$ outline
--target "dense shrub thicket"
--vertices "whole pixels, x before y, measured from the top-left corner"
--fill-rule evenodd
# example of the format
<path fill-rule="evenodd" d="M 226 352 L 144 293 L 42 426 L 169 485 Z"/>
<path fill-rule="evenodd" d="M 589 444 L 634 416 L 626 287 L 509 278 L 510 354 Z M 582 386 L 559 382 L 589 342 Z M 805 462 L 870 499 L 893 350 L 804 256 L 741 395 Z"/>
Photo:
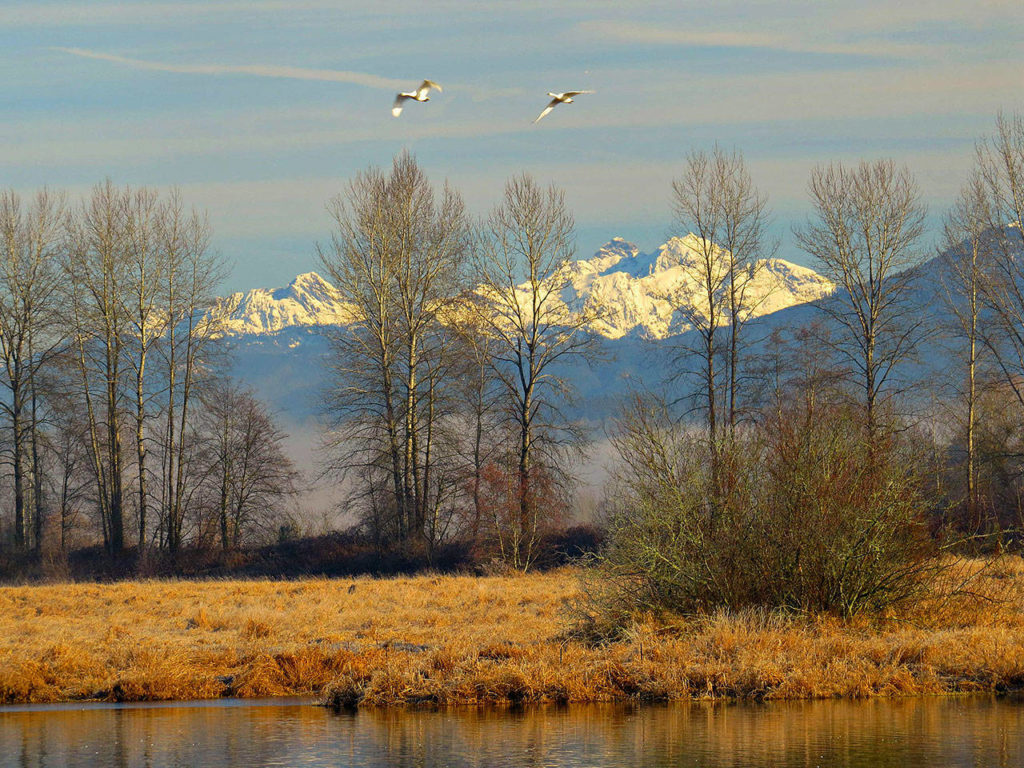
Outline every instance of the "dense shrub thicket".
<path fill-rule="evenodd" d="M 898 605 L 916 597 L 935 565 L 938 542 L 929 529 L 922 480 L 908 442 L 895 435 L 869 443 L 851 408 L 831 405 L 811 412 L 781 411 L 719 450 L 724 466 L 717 479 L 710 476 L 704 436 L 672 422 L 664 409 L 639 399 L 621 420 L 615 440 L 624 462 L 615 476 L 608 521 L 608 544 L 600 553 L 589 589 L 589 621 L 611 628 L 622 625 L 625 617 L 638 611 L 684 613 L 716 608 L 777 607 L 805 612 L 827 611 L 846 615 Z"/>

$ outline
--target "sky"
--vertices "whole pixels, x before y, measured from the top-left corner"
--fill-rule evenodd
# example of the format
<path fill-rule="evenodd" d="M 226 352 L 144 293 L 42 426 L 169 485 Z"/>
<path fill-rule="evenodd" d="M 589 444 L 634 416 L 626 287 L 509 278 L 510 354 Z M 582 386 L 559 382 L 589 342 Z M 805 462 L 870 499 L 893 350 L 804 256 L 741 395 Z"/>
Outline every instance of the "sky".
<path fill-rule="evenodd" d="M 325 205 L 356 173 L 408 149 L 438 185 L 446 179 L 462 192 L 472 213 L 483 215 L 500 200 L 505 179 L 522 171 L 562 188 L 577 222 L 577 254 L 585 256 L 616 235 L 650 252 L 674 232 L 669 194 L 689 152 L 720 146 L 742 150 L 755 182 L 769 197 L 783 257 L 804 264 L 790 231 L 809 215 L 806 184 L 814 165 L 892 157 L 913 171 L 931 211 L 932 239 L 973 162 L 975 142 L 992 131 L 997 111 L 1024 111 L 1024 4 L 1017 0 L 806 1 L 628 2 L 533 0 L 351 2 L 318 0 L 63 2 L 5 0 L 0 6 L 0 185 L 27 194 L 45 184 L 79 198 L 98 182 L 180 188 L 186 201 L 210 214 L 214 246 L 232 267 L 223 291 L 284 285 L 298 273 L 317 268 L 315 245 L 331 236 Z M 425 77 L 443 84 L 428 104 L 409 103 L 398 120 L 389 114 L 395 91 L 414 88 Z M 533 125 L 552 91 L 594 89 Z"/>

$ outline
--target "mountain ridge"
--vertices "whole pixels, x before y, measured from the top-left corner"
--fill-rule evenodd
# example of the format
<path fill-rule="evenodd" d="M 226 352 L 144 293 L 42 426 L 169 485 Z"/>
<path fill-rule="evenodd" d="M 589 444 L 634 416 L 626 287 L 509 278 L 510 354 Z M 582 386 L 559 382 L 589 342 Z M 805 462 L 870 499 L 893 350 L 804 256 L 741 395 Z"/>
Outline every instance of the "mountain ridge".
<path fill-rule="evenodd" d="M 592 257 L 571 262 L 569 266 L 569 282 L 559 297 L 570 311 L 590 310 L 598 318 L 589 325 L 591 331 L 607 339 L 630 337 L 662 339 L 684 333 L 692 327 L 679 307 L 684 304 L 707 315 L 706 300 L 701 304 L 692 272 L 704 241 L 690 233 L 684 237 L 673 237 L 650 253 L 642 253 L 636 245 L 617 236 L 596 251 Z M 223 334 L 230 336 L 255 336 L 275 334 L 289 328 L 313 328 L 348 324 L 355 315 L 332 284 L 315 272 L 301 273 L 284 288 L 257 288 L 218 299 L 212 310 L 221 318 Z M 752 277 L 744 278 L 743 288 L 751 298 L 746 316 L 753 318 L 829 296 L 835 289 L 832 283 L 811 269 L 775 258 L 759 261 Z M 724 262 L 726 252 L 714 245 L 715 252 Z"/>

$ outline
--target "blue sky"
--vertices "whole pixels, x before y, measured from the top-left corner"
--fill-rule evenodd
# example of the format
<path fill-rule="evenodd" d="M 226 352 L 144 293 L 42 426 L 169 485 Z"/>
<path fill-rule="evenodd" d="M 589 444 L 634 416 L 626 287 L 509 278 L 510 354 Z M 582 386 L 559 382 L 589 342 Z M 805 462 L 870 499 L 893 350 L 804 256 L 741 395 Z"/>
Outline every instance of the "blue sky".
<path fill-rule="evenodd" d="M 107 176 L 120 184 L 180 187 L 188 201 L 210 213 L 215 245 L 234 266 L 225 290 L 278 285 L 315 266 L 314 243 L 330 234 L 324 204 L 356 172 L 409 148 L 436 182 L 447 178 L 463 192 L 473 213 L 484 213 L 499 200 L 505 178 L 522 170 L 563 187 L 577 220 L 579 253 L 586 254 L 618 234 L 651 251 L 672 229 L 668 192 L 688 152 L 718 143 L 743 150 L 758 185 L 770 195 L 785 258 L 803 262 L 787 231 L 807 215 L 806 181 L 814 164 L 892 156 L 915 172 L 936 223 L 955 196 L 971 163 L 975 141 L 991 130 L 997 110 L 1024 110 L 1024 5 L 1013 1 L 809 2 L 536 2 L 521 0 L 363 3 L 313 0 L 248 2 L 14 2 L 0 4 L 0 185 L 28 192 L 44 184 L 79 195 Z M 445 86 L 428 104 L 409 104 L 399 120 L 389 115 L 395 87 L 411 88 L 426 76 Z M 533 125 L 549 90 L 595 89 Z"/>

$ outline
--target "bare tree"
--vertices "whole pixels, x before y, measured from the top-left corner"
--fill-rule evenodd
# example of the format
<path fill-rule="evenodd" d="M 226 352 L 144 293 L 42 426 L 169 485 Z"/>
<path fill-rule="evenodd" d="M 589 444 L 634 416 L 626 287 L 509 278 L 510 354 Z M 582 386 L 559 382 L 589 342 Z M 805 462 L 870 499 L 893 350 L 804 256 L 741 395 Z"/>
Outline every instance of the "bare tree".
<path fill-rule="evenodd" d="M 202 383 L 216 376 L 220 351 L 215 343 L 221 319 L 211 312 L 215 289 L 223 274 L 223 263 L 209 248 L 211 232 L 205 215 L 186 209 L 178 194 L 174 191 L 159 216 L 157 236 L 162 268 L 163 285 L 159 295 L 166 315 L 165 323 L 166 330 L 157 349 L 162 359 L 164 404 L 161 443 L 161 519 L 159 529 L 160 541 L 174 553 L 183 545 L 183 530 L 190 484 L 196 485 L 195 479 L 187 476 L 191 439 L 189 426 L 195 405 L 195 396 Z"/>
<path fill-rule="evenodd" d="M 954 337 L 964 343 L 961 351 L 964 379 L 961 394 L 965 411 L 963 421 L 966 454 L 964 468 L 967 520 L 976 529 L 980 527 L 978 490 L 976 434 L 977 430 L 979 365 L 983 349 L 982 314 L 994 242 L 990 227 L 992 216 L 985 180 L 980 173 L 974 172 L 963 189 L 958 200 L 946 219 L 944 248 L 946 269 L 943 276 L 947 303 L 954 319 L 952 331 Z"/>
<path fill-rule="evenodd" d="M 332 370 L 337 385 L 325 400 L 333 431 L 326 444 L 334 455 L 334 467 L 343 473 L 353 472 L 360 487 L 359 496 L 374 510 L 373 519 L 386 526 L 385 540 L 436 543 L 436 535 L 446 527 L 439 520 L 449 516 L 452 497 L 448 474 L 442 471 L 444 451 L 439 426 L 444 419 L 452 334 L 441 320 L 445 307 L 464 285 L 470 232 L 461 197 L 447 185 L 437 195 L 413 158 L 405 152 L 396 157 L 389 175 L 376 168 L 356 176 L 346 191 L 327 205 L 337 227 L 328 246 L 318 248 L 319 256 L 343 300 L 352 307 L 353 323 L 335 337 Z M 374 486 L 385 478 L 390 492 Z"/>
<path fill-rule="evenodd" d="M 486 512 L 484 497 L 485 470 L 497 462 L 505 441 L 503 433 L 507 427 L 501 423 L 502 407 L 501 403 L 502 387 L 491 365 L 495 338 L 486 331 L 487 322 L 481 313 L 487 310 L 479 295 L 474 293 L 463 297 L 461 311 L 451 324 L 456 331 L 459 345 L 457 355 L 463 364 L 453 372 L 456 377 L 457 421 L 466 425 L 458 442 L 468 483 L 470 507 L 468 526 L 470 538 L 475 543 L 479 543 Z"/>
<path fill-rule="evenodd" d="M 723 452 L 735 438 L 742 405 L 741 354 L 745 344 L 744 327 L 760 303 L 768 297 L 767 292 L 756 296 L 750 288 L 776 246 L 765 236 L 768 221 L 767 198 L 755 189 L 741 153 L 727 152 L 717 145 L 711 153 L 691 152 L 682 175 L 673 182 L 673 206 L 677 227 L 696 236 L 690 239 L 695 252 L 680 264 L 687 279 L 670 299 L 676 311 L 681 313 L 697 334 L 697 346 L 683 351 L 682 358 L 697 357 L 701 363 L 701 402 L 706 421 L 710 479 L 714 492 L 711 505 L 710 525 L 715 525 L 715 497 L 724 493 Z"/>
<path fill-rule="evenodd" d="M 991 328 L 983 329 L 986 344 L 1016 397 L 1024 404 L 1024 385 L 1021 378 L 1024 373 L 1024 229 L 1021 224 L 1024 213 L 1024 116 L 1017 114 L 1011 117 L 999 114 L 994 137 L 980 144 L 977 151 L 977 171 L 979 178 L 979 211 L 984 217 L 986 242 L 992 252 L 990 268 L 984 286 L 984 303 L 991 312 L 994 322 Z"/>
<path fill-rule="evenodd" d="M 561 409 L 573 390 L 571 383 L 559 373 L 559 365 L 593 352 L 593 338 L 585 329 L 595 318 L 592 310 L 570 311 L 559 296 L 570 280 L 570 263 L 574 253 L 573 239 L 574 221 L 565 206 L 563 193 L 552 186 L 545 190 L 525 174 L 507 181 L 504 200 L 488 218 L 485 236 L 477 255 L 477 277 L 485 310 L 480 314 L 493 341 L 489 363 L 500 383 L 506 399 L 506 420 L 515 439 L 513 492 L 517 513 L 496 529 L 504 559 L 514 568 L 527 570 L 534 558 L 545 515 L 551 508 L 538 496 L 541 489 L 553 492 L 556 478 L 564 476 L 566 453 L 580 446 L 581 435 Z"/>
<path fill-rule="evenodd" d="M 740 411 L 740 357 L 743 346 L 743 326 L 767 295 L 755 296 L 749 288 L 777 247 L 766 236 L 768 221 L 767 198 L 754 187 L 741 152 L 727 152 L 716 145 L 711 154 L 696 151 L 689 156 L 684 174 L 673 182 L 673 208 L 679 228 L 697 235 L 695 260 L 683 264 L 689 283 L 698 285 L 699 293 L 696 299 L 679 294 L 671 298 L 697 332 L 702 342 L 699 352 L 704 364 L 705 405 L 711 443 L 719 441 L 719 390 L 724 389 L 724 425 L 729 437 L 734 435 Z M 724 386 L 719 384 L 715 364 L 719 355 L 717 338 L 724 325 L 727 335 L 724 345 Z"/>
<path fill-rule="evenodd" d="M 910 172 L 887 159 L 872 163 L 864 162 L 852 169 L 839 165 L 815 168 L 808 186 L 816 216 L 795 233 L 799 246 L 818 261 L 822 272 L 840 287 L 834 298 L 818 304 L 836 326 L 830 345 L 859 382 L 867 436 L 871 445 L 879 428 L 880 408 L 898 392 L 896 366 L 910 357 L 926 332 L 923 317 L 910 300 L 920 256 L 915 248 L 923 230 L 925 210 Z"/>
<path fill-rule="evenodd" d="M 284 514 L 284 505 L 296 492 L 298 474 L 283 447 L 284 433 L 277 428 L 266 408 L 251 392 L 243 391 L 229 381 L 222 381 L 209 388 L 204 397 L 203 426 L 204 440 L 208 446 L 210 469 L 209 475 L 216 506 L 216 516 L 222 550 L 238 549 L 243 536 L 261 529 L 269 531 Z"/>
<path fill-rule="evenodd" d="M 126 236 L 127 195 L 108 181 L 96 187 L 71 224 L 70 246 L 66 261 L 68 302 L 81 395 L 86 411 L 92 462 L 105 544 L 110 552 L 120 552 L 124 547 L 124 460 L 122 438 L 124 375 L 122 346 L 128 336 L 129 320 L 120 301 L 121 288 L 127 281 Z"/>
<path fill-rule="evenodd" d="M 26 207 L 12 190 L 0 193 L 0 352 L 3 368 L 0 380 L 8 395 L 0 403 L 0 408 L 11 430 L 11 464 L 13 473 L 15 517 L 15 546 L 20 549 L 40 546 L 43 519 L 42 502 L 42 474 L 39 462 L 38 434 L 40 425 L 38 384 L 43 370 L 53 362 L 66 337 L 59 316 L 60 253 L 64 240 L 64 205 L 62 197 L 43 189 Z"/>
<path fill-rule="evenodd" d="M 157 191 L 143 188 L 127 193 L 125 222 L 126 278 L 119 296 L 122 311 L 128 320 L 130 331 L 124 346 L 126 359 L 134 380 L 132 394 L 135 425 L 135 444 L 138 538 L 139 552 L 144 552 L 147 540 L 147 513 L 149 498 L 147 462 L 147 424 L 151 415 L 150 401 L 153 397 L 152 372 L 147 366 L 151 353 L 167 331 L 168 312 L 161 301 L 166 260 L 160 245 L 160 218 L 168 213 L 166 206 L 161 204 Z"/>
<path fill-rule="evenodd" d="M 123 446 L 128 420 L 134 418 L 134 456 L 137 486 L 139 547 L 146 545 L 148 524 L 149 484 L 147 423 L 158 415 L 163 416 L 163 435 L 157 438 L 162 466 L 160 478 L 160 541 L 174 551 L 180 546 L 185 497 L 185 457 L 191 401 L 198 381 L 208 374 L 217 319 L 207 312 L 220 274 L 219 260 L 208 252 L 209 228 L 203 216 L 186 210 L 174 191 L 163 201 L 155 190 L 118 188 L 109 181 L 97 187 L 71 224 L 66 267 L 69 321 L 73 331 L 73 351 L 79 382 L 79 398 L 85 412 L 91 457 L 105 542 L 113 553 L 125 548 L 124 524 L 130 509 L 128 472 L 131 461 Z M 161 415 L 155 399 L 159 392 L 166 397 Z M 154 351 L 159 352 L 155 371 L 151 359 Z"/>
<path fill-rule="evenodd" d="M 74 388 L 64 378 L 76 375 L 66 364 L 59 370 L 57 380 L 49 379 L 46 390 L 48 405 L 48 428 L 43 435 L 43 467 L 42 480 L 45 484 L 52 506 L 59 550 L 64 553 L 76 540 L 75 534 L 89 530 L 89 519 L 84 510 L 95 495 L 95 483 L 91 465 L 87 424 Z"/>

